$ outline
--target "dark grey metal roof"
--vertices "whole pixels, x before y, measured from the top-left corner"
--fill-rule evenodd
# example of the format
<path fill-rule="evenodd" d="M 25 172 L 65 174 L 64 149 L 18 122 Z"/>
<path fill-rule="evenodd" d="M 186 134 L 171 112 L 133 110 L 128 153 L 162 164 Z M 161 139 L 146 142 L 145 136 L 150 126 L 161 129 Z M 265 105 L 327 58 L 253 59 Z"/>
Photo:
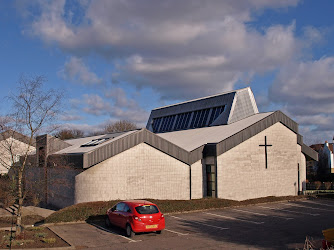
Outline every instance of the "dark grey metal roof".
<path fill-rule="evenodd" d="M 244 120 L 247 126 L 237 126 L 237 123 L 226 125 L 217 126 L 216 128 L 222 131 L 229 128 L 234 125 L 236 125 L 236 129 L 232 130 L 219 140 L 215 137 L 213 141 L 204 140 L 196 146 L 186 147 L 181 146 L 174 142 L 173 138 L 178 138 L 176 137 L 168 137 L 167 134 L 178 133 L 178 135 L 183 133 L 186 135 L 190 132 L 189 130 L 160 134 L 154 134 L 146 129 L 142 129 L 138 131 L 132 131 L 119 136 L 105 144 L 100 145 L 89 152 L 82 152 L 78 157 L 78 153 L 73 154 L 77 162 L 82 162 L 83 169 L 88 168 L 131 148 L 141 143 L 145 143 L 189 165 L 194 163 L 203 158 L 203 152 L 205 145 L 215 143 L 217 150 L 217 155 L 222 154 L 278 122 L 281 123 L 292 131 L 297 134 L 297 143 L 302 146 L 302 152 L 313 159 L 317 159 L 317 153 L 302 143 L 302 138 L 298 133 L 298 124 L 284 114 L 280 111 L 261 114 L 257 114 Z M 214 127 L 209 127 L 207 128 L 193 129 L 192 132 L 201 131 L 202 135 L 204 136 L 206 132 L 214 129 Z M 242 124 L 242 121 L 237 122 Z M 82 161 L 80 160 L 82 156 Z"/>
<path fill-rule="evenodd" d="M 129 134 L 114 141 L 110 143 L 104 145 L 97 148 L 93 151 L 88 152 L 83 155 L 83 168 L 88 168 L 105 160 L 120 153 L 125 151 L 141 143 L 145 143 L 175 158 L 185 163 L 189 164 L 190 153 L 187 151 L 160 137 L 153 133 L 143 128 L 142 130 Z"/>
<path fill-rule="evenodd" d="M 284 125 L 298 135 L 298 124 L 291 119 L 280 111 L 277 111 L 257 122 L 238 132 L 226 139 L 217 144 L 217 155 L 223 154 L 225 152 L 229 150 L 243 142 L 278 122 L 282 123 Z"/>

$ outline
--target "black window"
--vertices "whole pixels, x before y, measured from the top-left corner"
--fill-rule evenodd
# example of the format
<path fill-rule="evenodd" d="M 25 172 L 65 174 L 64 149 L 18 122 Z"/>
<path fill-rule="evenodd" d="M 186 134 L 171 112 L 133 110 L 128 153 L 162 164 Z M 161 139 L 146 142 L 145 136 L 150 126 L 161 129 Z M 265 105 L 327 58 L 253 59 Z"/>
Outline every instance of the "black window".
<path fill-rule="evenodd" d="M 182 114 L 182 122 L 180 124 L 179 128 L 182 129 L 186 127 L 187 125 L 187 118 L 190 113 L 186 113 Z"/>
<path fill-rule="evenodd" d="M 207 121 L 210 109 L 206 109 L 203 117 L 202 122 L 200 125 L 200 127 L 202 127 L 206 125 L 206 121 Z"/>
<path fill-rule="evenodd" d="M 204 112 L 202 111 L 204 110 L 201 110 L 197 111 L 198 113 L 196 117 L 195 124 L 194 122 L 194 127 L 197 128 L 200 122 Z"/>
<path fill-rule="evenodd" d="M 188 126 L 191 115 L 191 112 L 187 112 L 189 113 L 186 113 L 184 121 L 182 125 L 182 128 L 187 128 Z"/>
<path fill-rule="evenodd" d="M 139 214 L 152 214 L 159 213 L 159 212 L 158 208 L 154 205 L 142 205 L 144 206 L 139 206 L 135 208 L 136 210 Z"/>
<path fill-rule="evenodd" d="M 215 197 L 216 182 L 216 178 L 215 167 L 211 165 L 206 165 L 206 169 L 207 183 L 207 196 L 210 197 Z"/>
<path fill-rule="evenodd" d="M 157 132 L 161 123 L 162 118 L 155 118 L 157 119 L 153 119 L 153 125 L 152 123 L 153 131 L 156 132 Z"/>
<path fill-rule="evenodd" d="M 169 117 L 164 117 L 162 121 L 162 123 L 161 127 L 160 132 L 165 131 L 166 126 L 168 122 Z"/>
<path fill-rule="evenodd" d="M 226 106 L 222 106 L 218 107 L 212 108 L 212 110 L 209 121 L 209 125 L 216 120 L 219 115 L 224 111 L 225 107 Z"/>
<path fill-rule="evenodd" d="M 174 115 L 172 116 L 170 116 L 170 120 L 167 128 L 166 131 L 171 131 L 172 130 L 175 119 L 176 116 Z"/>
<path fill-rule="evenodd" d="M 191 123 L 190 127 L 193 128 L 194 126 L 195 120 L 198 113 L 197 111 L 195 112 L 193 112 L 192 120 Z"/>

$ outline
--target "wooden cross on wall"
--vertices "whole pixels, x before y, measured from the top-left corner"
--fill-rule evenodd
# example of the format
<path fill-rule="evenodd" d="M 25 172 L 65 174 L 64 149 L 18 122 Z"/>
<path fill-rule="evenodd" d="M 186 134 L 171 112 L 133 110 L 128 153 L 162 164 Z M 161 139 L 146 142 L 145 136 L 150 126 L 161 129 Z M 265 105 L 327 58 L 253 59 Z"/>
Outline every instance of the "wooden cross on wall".
<path fill-rule="evenodd" d="M 272 145 L 267 144 L 267 139 L 265 135 L 265 144 L 263 145 L 258 145 L 261 146 L 265 147 L 265 162 L 266 170 L 268 166 L 267 167 L 268 162 L 267 157 L 267 147 L 272 146 Z"/>

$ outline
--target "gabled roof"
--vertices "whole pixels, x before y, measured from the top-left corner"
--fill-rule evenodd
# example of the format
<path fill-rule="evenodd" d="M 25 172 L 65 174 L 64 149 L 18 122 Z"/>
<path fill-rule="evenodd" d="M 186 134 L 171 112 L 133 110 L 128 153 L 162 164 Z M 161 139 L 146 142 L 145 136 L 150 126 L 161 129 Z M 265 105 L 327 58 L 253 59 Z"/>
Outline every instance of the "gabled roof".
<path fill-rule="evenodd" d="M 227 151 L 276 123 L 279 122 L 297 134 L 297 143 L 302 146 L 302 152 L 314 158 L 317 158 L 317 153 L 302 143 L 302 138 L 298 133 L 298 124 L 292 120 L 280 111 L 275 112 L 259 113 L 229 125 L 224 125 L 188 130 L 159 134 L 155 134 L 145 129 L 126 132 L 100 145 L 92 147 L 90 150 L 80 147 L 80 143 L 84 143 L 93 138 L 100 138 L 100 136 L 71 140 L 72 146 L 57 152 L 57 154 L 64 154 L 82 155 L 81 162 L 84 168 L 88 168 L 131 148 L 141 143 L 145 143 L 185 163 L 190 165 L 203 158 L 204 145 L 213 143 L 217 145 L 217 156 Z"/>
<path fill-rule="evenodd" d="M 22 134 L 13 130 L 7 130 L 1 133 L 0 134 L 0 141 L 5 140 L 12 137 L 13 138 L 26 144 L 29 144 L 30 139 L 29 137 Z M 32 141 L 31 146 L 36 147 L 36 143 L 35 139 L 32 139 Z"/>
<path fill-rule="evenodd" d="M 275 112 L 270 112 L 266 113 L 261 113 L 253 115 L 235 123 L 227 125 L 215 126 L 188 130 L 171 132 L 157 134 L 161 137 L 183 148 L 188 151 L 191 151 L 205 144 L 210 143 L 218 143 L 245 129 L 255 123 L 269 116 Z"/>

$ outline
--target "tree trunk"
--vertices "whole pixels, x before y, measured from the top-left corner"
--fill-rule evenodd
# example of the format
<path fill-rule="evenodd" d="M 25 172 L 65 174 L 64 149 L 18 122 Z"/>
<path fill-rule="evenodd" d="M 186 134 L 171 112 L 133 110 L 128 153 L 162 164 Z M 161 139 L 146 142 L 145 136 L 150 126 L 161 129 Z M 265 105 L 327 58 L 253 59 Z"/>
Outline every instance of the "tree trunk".
<path fill-rule="evenodd" d="M 18 176 L 18 195 L 17 193 L 18 201 L 17 217 L 16 224 L 16 235 L 20 235 L 22 230 L 22 214 L 23 196 L 22 182 L 23 174 L 23 169 L 20 167 L 18 171 L 19 171 Z"/>

